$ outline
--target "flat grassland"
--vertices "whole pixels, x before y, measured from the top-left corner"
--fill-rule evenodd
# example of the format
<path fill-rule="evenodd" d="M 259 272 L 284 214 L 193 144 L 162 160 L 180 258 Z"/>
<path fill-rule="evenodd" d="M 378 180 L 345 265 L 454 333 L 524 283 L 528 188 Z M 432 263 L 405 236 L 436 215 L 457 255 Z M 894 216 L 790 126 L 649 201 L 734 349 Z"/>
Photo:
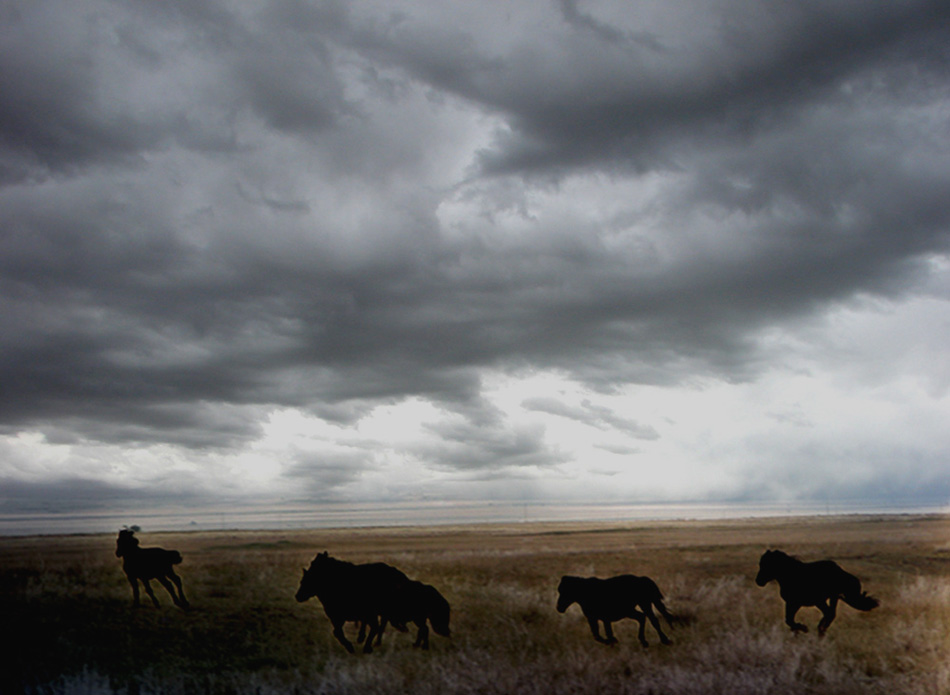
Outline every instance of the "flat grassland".
<path fill-rule="evenodd" d="M 0 621 L 11 644 L 5 648 L 0 693 L 632 693 L 721 693 L 950 694 L 950 515 L 896 515 L 666 522 L 517 524 L 448 527 L 252 532 L 138 533 L 143 545 L 179 549 L 186 558 L 178 569 L 193 610 L 184 612 L 153 582 L 162 607 L 134 607 L 112 536 L 0 537 Z M 452 638 L 432 634 L 429 653 L 412 648 L 413 636 L 388 629 L 381 647 L 371 655 L 346 653 L 335 640 L 317 598 L 300 605 L 293 600 L 303 566 L 324 549 L 336 557 L 356 562 L 385 561 L 440 589 L 452 605 Z M 646 574 L 657 581 L 672 612 L 684 619 L 670 631 L 675 643 L 665 648 L 648 625 L 649 649 L 639 647 L 634 620 L 615 624 L 618 646 L 595 644 L 577 605 L 562 615 L 555 611 L 556 586 L 562 574 L 605 577 L 622 573 Z M 783 604 L 774 583 L 760 589 L 754 582 L 758 558 L 766 548 L 780 548 L 805 560 L 832 558 L 863 581 L 863 588 L 881 600 L 880 608 L 864 614 L 842 604 L 826 638 L 817 638 L 818 610 L 804 607 L 798 616 L 813 629 L 795 636 L 783 625 Z"/>

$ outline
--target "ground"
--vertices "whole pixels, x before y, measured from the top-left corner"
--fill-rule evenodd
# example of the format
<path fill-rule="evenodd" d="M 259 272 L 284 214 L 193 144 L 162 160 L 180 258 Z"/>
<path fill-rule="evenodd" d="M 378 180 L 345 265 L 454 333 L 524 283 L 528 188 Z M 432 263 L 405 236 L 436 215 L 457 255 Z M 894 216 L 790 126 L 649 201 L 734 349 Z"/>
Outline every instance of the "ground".
<path fill-rule="evenodd" d="M 183 612 L 156 586 L 161 608 L 132 606 L 130 590 L 114 552 L 115 535 L 0 537 L 0 614 L 14 639 L 0 683 L 3 692 L 64 693 L 285 693 L 729 693 L 944 694 L 950 692 L 950 515 L 855 516 L 670 522 L 512 524 L 449 527 L 247 532 L 138 533 L 143 545 L 180 549 L 185 559 L 178 569 L 193 610 Z M 333 638 L 319 601 L 298 604 L 294 599 L 302 568 L 321 550 L 353 562 L 385 561 L 440 589 L 452 605 L 452 638 L 432 634 L 430 652 L 412 649 L 413 636 L 387 630 L 382 647 L 372 655 L 348 655 Z M 648 626 L 649 649 L 639 647 L 633 620 L 615 624 L 618 646 L 595 644 L 577 605 L 561 616 L 555 609 L 557 583 L 562 574 L 604 577 L 622 573 L 646 574 L 659 583 L 671 611 L 682 619 L 670 632 L 675 644 L 663 647 Z M 831 558 L 862 580 L 864 589 L 881 600 L 880 608 L 865 614 L 843 605 L 824 640 L 814 635 L 819 611 L 805 607 L 798 616 L 812 632 L 795 636 L 785 627 L 777 585 L 755 586 L 758 556 L 767 548 L 780 548 L 807 560 Z"/>

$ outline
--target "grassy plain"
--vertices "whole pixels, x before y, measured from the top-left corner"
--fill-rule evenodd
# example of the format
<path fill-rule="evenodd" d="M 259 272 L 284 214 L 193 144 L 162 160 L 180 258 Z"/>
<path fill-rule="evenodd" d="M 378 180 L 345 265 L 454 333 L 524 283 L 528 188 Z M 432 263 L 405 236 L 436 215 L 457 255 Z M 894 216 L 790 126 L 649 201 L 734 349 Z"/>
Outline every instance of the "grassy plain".
<path fill-rule="evenodd" d="M 4 693 L 511 693 L 750 694 L 773 693 L 945 695 L 950 692 L 950 515 L 763 519 L 705 522 L 560 523 L 418 528 L 253 532 L 138 533 L 143 545 L 178 548 L 186 558 L 179 571 L 194 609 L 182 613 L 159 586 L 155 588 L 163 607 L 132 607 L 129 587 L 114 554 L 114 536 L 0 537 L 0 620 L 12 644 L 5 649 L 0 688 Z M 352 562 L 385 561 L 440 589 L 452 604 L 452 639 L 431 635 L 431 652 L 412 649 L 413 636 L 389 630 L 375 654 L 348 655 L 333 638 L 318 600 L 298 605 L 293 598 L 303 567 L 321 550 Z M 663 648 L 649 627 L 650 649 L 639 648 L 633 620 L 614 625 L 621 643 L 611 648 L 594 642 L 576 605 L 562 616 L 554 610 L 557 581 L 562 574 L 609 576 L 627 572 L 653 577 L 666 594 L 668 608 L 686 620 L 670 632 L 676 644 Z M 805 608 L 798 616 L 813 628 L 807 635 L 792 635 L 782 623 L 783 607 L 775 584 L 759 589 L 753 581 L 760 553 L 777 546 L 806 560 L 832 558 L 858 576 L 883 605 L 868 614 L 841 605 L 837 620 L 822 641 L 815 636 L 818 610 Z"/>

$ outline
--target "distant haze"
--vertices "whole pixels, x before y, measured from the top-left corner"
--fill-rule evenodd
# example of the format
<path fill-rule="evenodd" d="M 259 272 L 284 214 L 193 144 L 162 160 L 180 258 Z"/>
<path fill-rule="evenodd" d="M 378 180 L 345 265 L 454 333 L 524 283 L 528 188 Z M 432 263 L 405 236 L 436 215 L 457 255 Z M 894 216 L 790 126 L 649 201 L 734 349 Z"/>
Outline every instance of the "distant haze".
<path fill-rule="evenodd" d="M 950 490 L 950 4 L 944 0 L 755 2 L 748 0 L 486 2 L 167 2 L 10 0 L 0 13 L 0 514 L 171 507 L 198 510 L 258 504 L 405 504 L 471 500 L 521 503 L 762 502 L 948 504 Z"/>

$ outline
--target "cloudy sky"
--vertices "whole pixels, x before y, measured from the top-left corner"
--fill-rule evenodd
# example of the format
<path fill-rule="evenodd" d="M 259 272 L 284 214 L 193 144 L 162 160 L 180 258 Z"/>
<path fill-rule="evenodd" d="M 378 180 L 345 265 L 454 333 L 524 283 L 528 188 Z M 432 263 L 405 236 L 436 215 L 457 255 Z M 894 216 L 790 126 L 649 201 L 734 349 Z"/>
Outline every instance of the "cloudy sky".
<path fill-rule="evenodd" d="M 628 0 L 152 2 L 133 0 L 0 0 L 0 511 L 140 504 L 458 500 L 611 501 L 872 499 L 948 503 L 950 488 L 950 6 L 945 0 L 761 2 L 757 0 Z"/>

